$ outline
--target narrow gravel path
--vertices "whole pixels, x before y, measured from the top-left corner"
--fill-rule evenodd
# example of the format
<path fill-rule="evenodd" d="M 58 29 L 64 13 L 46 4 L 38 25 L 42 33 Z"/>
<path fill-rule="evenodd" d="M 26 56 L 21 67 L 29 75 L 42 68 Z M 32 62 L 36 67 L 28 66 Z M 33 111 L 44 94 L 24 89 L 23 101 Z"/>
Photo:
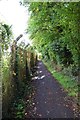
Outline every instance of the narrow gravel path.
<path fill-rule="evenodd" d="M 33 98 L 33 102 L 34 106 L 32 110 L 29 112 L 31 113 L 30 117 L 37 118 L 74 118 L 74 114 L 71 108 L 68 104 L 67 101 L 65 101 L 67 94 L 62 88 L 60 84 L 54 79 L 50 73 L 46 68 L 44 64 L 40 61 L 38 64 L 37 74 L 36 75 L 33 79 L 33 84 L 36 89 L 35 92 L 35 94 Z"/>

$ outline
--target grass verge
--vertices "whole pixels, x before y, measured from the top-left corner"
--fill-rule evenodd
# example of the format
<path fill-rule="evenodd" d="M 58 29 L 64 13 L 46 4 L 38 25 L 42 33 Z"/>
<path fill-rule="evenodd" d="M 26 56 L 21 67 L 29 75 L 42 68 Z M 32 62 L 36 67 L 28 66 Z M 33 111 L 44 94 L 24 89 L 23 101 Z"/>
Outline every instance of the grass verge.
<path fill-rule="evenodd" d="M 52 67 L 50 62 L 45 62 L 43 61 L 48 70 L 52 73 L 52 74 L 59 82 L 68 93 L 69 96 L 73 97 L 77 97 L 78 95 L 78 85 L 76 80 L 74 80 L 68 76 L 65 75 L 61 72 L 56 72 L 53 67 Z"/>

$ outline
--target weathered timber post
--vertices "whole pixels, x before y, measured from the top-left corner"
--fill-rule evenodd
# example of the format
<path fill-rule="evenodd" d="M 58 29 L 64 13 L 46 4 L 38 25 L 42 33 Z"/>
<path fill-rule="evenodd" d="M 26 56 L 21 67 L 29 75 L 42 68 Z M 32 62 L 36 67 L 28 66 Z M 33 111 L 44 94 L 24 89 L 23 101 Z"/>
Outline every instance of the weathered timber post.
<path fill-rule="evenodd" d="M 33 74 L 34 62 L 34 56 L 33 52 L 31 52 L 30 59 L 30 69 Z"/>
<path fill-rule="evenodd" d="M 2 48 L 0 43 L 0 69 L 1 67 L 0 72 L 0 119 L 2 119 Z"/>
<path fill-rule="evenodd" d="M 28 51 L 24 54 L 26 54 L 26 78 L 28 80 L 30 80 L 30 73 L 28 63 L 29 61 L 27 59 L 29 56 L 28 55 Z M 26 49 L 30 44 L 27 44 L 25 48 Z"/>
<path fill-rule="evenodd" d="M 13 88 L 15 91 L 16 93 L 18 89 L 18 58 L 17 51 L 18 47 L 17 46 L 17 41 L 24 35 L 20 34 L 22 35 L 19 35 L 13 43 L 13 44 L 11 48 L 12 56 L 11 63 L 12 67 L 11 65 L 12 72 L 12 76 L 13 84 Z M 15 89 L 15 87 L 16 87 L 16 88 Z M 14 94 L 15 94 L 15 93 L 14 92 Z"/>

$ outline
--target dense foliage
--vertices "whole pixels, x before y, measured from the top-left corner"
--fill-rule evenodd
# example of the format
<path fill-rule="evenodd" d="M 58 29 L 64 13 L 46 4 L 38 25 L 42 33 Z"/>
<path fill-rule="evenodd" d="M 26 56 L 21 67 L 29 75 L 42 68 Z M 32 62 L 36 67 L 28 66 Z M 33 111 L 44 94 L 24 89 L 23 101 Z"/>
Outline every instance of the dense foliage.
<path fill-rule="evenodd" d="M 1 46 L 3 51 L 8 49 L 9 46 L 11 41 L 12 33 L 11 26 L 8 25 L 4 23 L 0 23 L 0 44 Z"/>
<path fill-rule="evenodd" d="M 53 61 L 57 64 L 59 64 L 67 69 L 69 66 L 72 71 L 73 75 L 78 75 L 79 63 L 80 50 L 79 52 L 80 44 L 80 39 L 79 41 L 80 36 L 79 31 L 80 33 L 80 26 L 79 21 L 80 23 L 79 17 L 80 9 L 80 5 L 77 1 L 76 3 L 72 2 L 51 2 L 30 2 L 32 3 L 28 3 L 30 14 L 31 15 L 29 20 L 28 31 L 30 34 L 30 38 L 33 40 L 34 48 L 38 49 L 38 51 L 42 53 L 42 58 L 43 58 L 48 61 L 49 60 Z"/>
<path fill-rule="evenodd" d="M 80 39 L 79 41 L 80 35 L 80 26 L 79 22 L 80 22 L 79 18 L 80 8 L 80 4 L 76 2 L 74 3 L 65 2 L 61 3 L 55 2 L 29 2 L 31 3 L 27 3 L 30 13 L 30 17 L 27 32 L 30 33 L 30 38 L 32 39 L 34 47 L 26 49 L 24 43 L 21 43 L 19 47 L 12 45 L 13 49 L 8 54 L 8 52 L 12 38 L 12 33 L 11 26 L 8 25 L 4 23 L 0 23 L 0 56 L 1 70 L 2 86 L 2 90 L 3 96 L 2 94 L 3 100 L 3 117 L 8 116 L 10 105 L 10 104 L 13 100 L 14 96 L 16 96 L 17 92 L 18 90 L 18 92 L 22 91 L 21 95 L 22 94 L 23 94 L 25 86 L 28 83 L 33 72 L 33 67 L 35 66 L 37 59 L 37 57 L 33 49 L 37 49 L 42 55 L 43 61 L 44 59 L 47 63 L 49 60 L 50 65 L 56 69 L 58 71 L 64 70 L 68 69 L 66 73 L 70 74 L 74 76 L 78 76 L 79 67 L 80 65 L 79 61 L 80 57 Z M 72 92 L 74 96 L 77 90 L 76 89 Z M 22 109 L 22 106 L 17 106 L 17 108 Z M 76 85 L 75 85 L 75 81 L 73 86 L 78 86 Z M 66 80 L 64 80 L 64 84 Z M 71 81 L 72 85 L 73 81 Z"/>
<path fill-rule="evenodd" d="M 12 116 L 11 111 L 11 107 L 13 103 L 14 103 L 16 99 L 21 99 L 24 95 L 25 92 L 27 95 L 27 91 L 29 93 L 30 82 L 31 78 L 32 71 L 34 66 L 35 66 L 36 62 L 36 56 L 37 54 L 33 51 L 31 51 L 32 48 L 27 45 L 26 47 L 24 43 L 21 43 L 19 46 L 13 39 L 12 41 L 13 35 L 12 31 L 10 26 L 4 23 L 0 23 L 0 65 L 1 69 L 0 70 L 0 74 L 2 85 L 2 91 L 0 90 L 2 93 L 2 116 L 3 118 L 8 117 L 8 118 Z M 18 114 L 16 110 L 16 116 L 20 117 L 23 114 L 25 114 L 20 111 L 20 113 L 21 115 Z M 22 106 L 20 107 L 19 107 L 22 103 L 18 103 L 18 107 L 20 110 L 22 110 Z M 19 39 L 20 37 L 20 36 L 16 38 Z M 12 106 L 12 110 L 14 109 Z M 26 93 L 25 91 L 26 89 Z"/>

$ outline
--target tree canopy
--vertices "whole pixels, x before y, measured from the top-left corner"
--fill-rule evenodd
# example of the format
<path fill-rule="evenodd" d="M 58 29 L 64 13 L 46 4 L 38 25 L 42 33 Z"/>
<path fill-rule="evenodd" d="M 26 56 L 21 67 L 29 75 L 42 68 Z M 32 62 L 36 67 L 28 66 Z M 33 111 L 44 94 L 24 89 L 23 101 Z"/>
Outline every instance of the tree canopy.
<path fill-rule="evenodd" d="M 75 2 L 30 2 L 32 3 L 28 3 L 30 13 L 30 17 L 28 27 L 28 32 L 30 33 L 30 37 L 32 40 L 35 48 L 39 50 L 38 51 L 42 53 L 43 58 L 52 60 L 62 64 L 65 66 L 68 66 L 72 64 L 78 66 L 80 53 L 79 48 L 80 50 L 80 39 L 79 41 L 80 35 L 80 26 L 79 21 L 80 23 L 79 17 L 80 9 L 80 4 L 77 2 L 73 3 Z"/>

